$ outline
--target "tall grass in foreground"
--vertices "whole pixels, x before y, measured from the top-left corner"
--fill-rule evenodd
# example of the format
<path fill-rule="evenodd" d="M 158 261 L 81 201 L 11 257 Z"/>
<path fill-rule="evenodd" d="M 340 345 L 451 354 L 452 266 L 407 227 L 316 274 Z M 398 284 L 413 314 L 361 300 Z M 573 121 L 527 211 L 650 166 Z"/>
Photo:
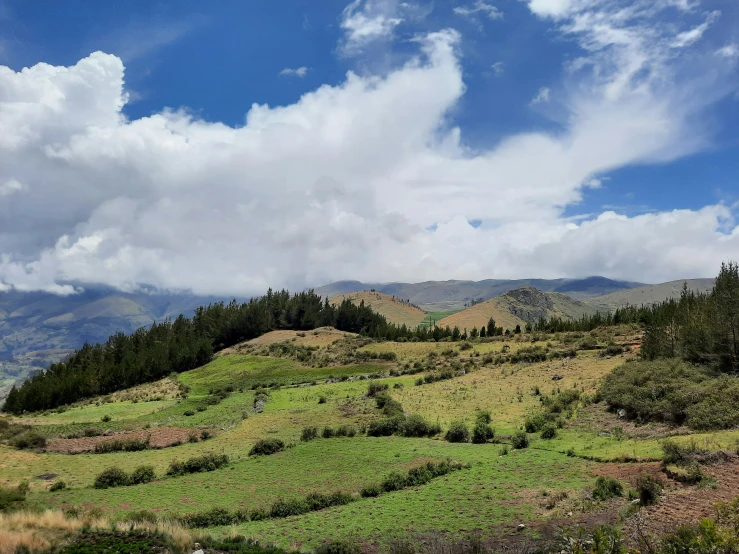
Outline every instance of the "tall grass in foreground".
<path fill-rule="evenodd" d="M 119 522 L 115 523 L 104 517 L 87 516 L 71 517 L 57 510 L 47 510 L 43 512 L 17 512 L 9 514 L 0 514 L 0 554 L 12 554 L 24 548 L 31 551 L 43 551 L 58 543 L 65 537 L 71 538 L 84 530 L 97 531 L 107 531 L 118 529 L 167 535 L 175 552 L 190 552 L 194 543 L 191 534 L 177 523 L 166 520 L 151 522 Z"/>

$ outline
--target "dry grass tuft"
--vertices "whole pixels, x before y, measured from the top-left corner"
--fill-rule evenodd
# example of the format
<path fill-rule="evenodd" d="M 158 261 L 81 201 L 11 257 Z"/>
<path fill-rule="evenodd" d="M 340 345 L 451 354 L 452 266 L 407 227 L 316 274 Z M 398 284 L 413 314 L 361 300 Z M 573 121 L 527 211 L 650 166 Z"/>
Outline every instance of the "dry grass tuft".
<path fill-rule="evenodd" d="M 48 510 L 43 512 L 18 512 L 10 514 L 0 514 L 0 554 L 14 554 L 19 547 L 25 546 L 31 551 L 48 549 L 52 544 L 58 543 L 82 530 L 83 527 L 93 530 L 111 530 L 114 523 L 107 518 L 88 515 L 77 517 L 68 517 L 59 510 Z M 193 544 L 193 538 L 188 530 L 176 523 L 168 520 L 164 520 L 154 523 L 148 522 L 136 523 L 118 522 L 116 527 L 139 531 L 163 533 L 171 537 L 173 547 L 177 551 L 187 551 Z"/>

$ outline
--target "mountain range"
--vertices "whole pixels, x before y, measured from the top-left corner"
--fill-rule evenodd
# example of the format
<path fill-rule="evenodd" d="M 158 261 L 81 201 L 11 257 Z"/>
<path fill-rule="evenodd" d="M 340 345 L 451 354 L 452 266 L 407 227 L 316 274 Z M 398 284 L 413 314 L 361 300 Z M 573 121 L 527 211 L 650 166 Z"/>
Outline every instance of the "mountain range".
<path fill-rule="evenodd" d="M 537 279 L 466 281 L 460 280 L 377 284 L 354 281 L 340 281 L 314 289 L 316 293 L 337 303 L 347 296 L 358 302 L 363 300 L 392 321 L 414 326 L 422 322 L 470 328 L 484 324 L 492 316 L 500 326 L 511 327 L 542 316 L 576 317 L 599 310 L 608 310 L 627 303 L 636 304 L 656 302 L 679 293 L 683 280 L 654 285 L 608 279 L 596 276 L 583 279 Z M 90 288 L 78 294 L 63 296 L 40 292 L 23 292 L 13 291 L 0 293 L 0 399 L 14 382 L 61 359 L 86 342 L 100 342 L 117 332 L 130 333 L 138 328 L 182 314 L 190 316 L 198 306 L 226 299 L 188 294 L 128 293 L 106 288 Z M 695 279 L 687 281 L 690 288 L 697 290 L 711 290 L 713 279 Z"/>

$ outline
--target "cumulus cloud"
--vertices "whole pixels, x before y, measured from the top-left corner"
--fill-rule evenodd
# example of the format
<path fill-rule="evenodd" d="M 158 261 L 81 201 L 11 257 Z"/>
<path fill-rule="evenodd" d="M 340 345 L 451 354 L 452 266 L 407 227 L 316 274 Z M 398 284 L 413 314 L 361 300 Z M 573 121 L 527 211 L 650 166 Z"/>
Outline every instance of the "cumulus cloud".
<path fill-rule="evenodd" d="M 403 18 L 399 15 L 401 7 L 396 0 L 353 0 L 343 11 L 340 25 L 345 34 L 341 49 L 345 54 L 350 55 L 359 53 L 368 45 L 380 39 L 386 39 L 392 36 L 396 27 L 403 22 Z"/>
<path fill-rule="evenodd" d="M 306 76 L 310 68 L 303 66 L 296 68 L 286 68 L 280 71 L 280 76 L 294 76 L 300 78 L 302 78 Z"/>
<path fill-rule="evenodd" d="M 726 58 L 735 58 L 739 56 L 739 46 L 735 43 L 730 43 L 718 49 L 716 52 L 717 55 Z"/>
<path fill-rule="evenodd" d="M 8 196 L 15 193 L 22 191 L 25 187 L 22 183 L 14 179 L 10 179 L 4 182 L 0 182 L 0 197 L 4 196 Z"/>
<path fill-rule="evenodd" d="M 491 67 L 493 71 L 496 76 L 502 76 L 505 71 L 505 65 L 502 61 L 498 61 L 491 65 Z"/>
<path fill-rule="evenodd" d="M 670 49 L 675 32 L 656 33 L 646 42 L 637 41 L 638 30 L 653 23 L 632 15 L 628 21 L 609 18 L 606 32 L 598 32 L 591 12 L 570 11 L 555 22 L 559 30 L 582 44 L 584 62 L 563 88 L 562 106 L 569 114 L 558 133 L 530 132 L 511 135 L 487 149 L 471 150 L 450 118 L 465 92 L 456 31 L 432 32 L 419 40 L 417 56 L 382 76 L 348 73 L 341 84 L 320 87 L 287 106 L 252 105 L 240 127 L 200 120 L 187 110 L 168 110 L 132 121 L 124 117 L 124 65 L 118 57 L 96 52 L 68 68 L 41 64 L 18 72 L 0 66 L 0 183 L 21 182 L 24 190 L 0 197 L 0 287 L 70 293 L 87 283 L 102 283 L 128 290 L 141 285 L 206 294 L 247 295 L 282 286 L 298 289 L 348 277 L 367 281 L 603 275 L 647 281 L 714 274 L 720 261 L 739 249 L 739 233 L 731 206 L 715 205 L 698 210 L 665 211 L 630 217 L 612 212 L 574 218 L 563 216 L 602 175 L 625 165 L 669 160 L 706 146 L 708 136 L 696 124 L 702 112 L 720 97 L 734 64 L 710 52 L 703 61 L 716 80 L 708 82 L 671 71 L 691 49 Z"/>

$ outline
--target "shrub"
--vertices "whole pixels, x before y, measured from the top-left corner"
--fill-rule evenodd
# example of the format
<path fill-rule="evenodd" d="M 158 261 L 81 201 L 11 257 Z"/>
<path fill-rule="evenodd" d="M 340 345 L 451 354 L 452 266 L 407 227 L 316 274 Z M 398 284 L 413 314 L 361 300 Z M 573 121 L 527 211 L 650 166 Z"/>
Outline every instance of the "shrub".
<path fill-rule="evenodd" d="M 193 416 L 195 415 L 195 411 L 191 410 L 186 410 L 183 415 L 188 417 Z"/>
<path fill-rule="evenodd" d="M 214 508 L 209 511 L 185 515 L 180 518 L 180 522 L 185 526 L 199 528 L 217 526 L 233 525 L 244 520 L 237 513 L 233 513 L 226 509 L 222 508 Z"/>
<path fill-rule="evenodd" d="M 378 394 L 388 390 L 389 389 L 389 385 L 385 383 L 381 383 L 373 381 L 368 384 L 367 397 L 376 397 Z M 377 407 L 382 407 L 381 405 Z"/>
<path fill-rule="evenodd" d="M 469 430 L 467 426 L 464 422 L 460 421 L 456 421 L 451 423 L 450 427 L 445 435 L 445 440 L 456 443 L 465 442 L 469 442 L 470 438 L 470 434 Z"/>
<path fill-rule="evenodd" d="M 104 489 L 112 487 L 125 486 L 130 485 L 130 478 L 123 470 L 117 467 L 111 467 L 96 476 L 94 483 L 94 488 L 100 489 Z"/>
<path fill-rule="evenodd" d="M 694 442 L 684 443 L 682 444 L 668 439 L 661 442 L 661 446 L 663 453 L 663 461 L 667 464 L 674 464 L 680 466 L 690 464 L 694 459 L 695 455 L 699 453 L 699 450 L 697 446 Z"/>
<path fill-rule="evenodd" d="M 405 419 L 404 417 L 392 417 L 373 421 L 368 425 L 367 435 L 375 437 L 388 436 L 392 435 L 398 432 L 403 424 Z"/>
<path fill-rule="evenodd" d="M 314 554 L 356 554 L 360 551 L 358 547 L 348 541 L 336 540 L 322 543 L 315 549 Z"/>
<path fill-rule="evenodd" d="M 430 424 L 420 415 L 416 414 L 412 414 L 405 419 L 401 425 L 400 432 L 404 437 L 428 437 L 433 436 L 441 432 L 441 427 L 437 424 Z"/>
<path fill-rule="evenodd" d="M 524 424 L 525 431 L 528 433 L 534 433 L 538 432 L 545 426 L 547 422 L 545 417 L 543 413 L 538 412 L 527 415 Z"/>
<path fill-rule="evenodd" d="M 14 438 L 11 443 L 16 449 L 31 449 L 44 448 L 46 445 L 46 438 L 36 432 L 30 431 Z"/>
<path fill-rule="evenodd" d="M 190 473 L 213 471 L 227 464 L 229 459 L 227 455 L 223 454 L 205 454 L 205 455 L 191 458 L 184 462 L 180 462 L 176 460 L 173 461 L 167 471 L 167 475 L 173 476 L 184 475 Z"/>
<path fill-rule="evenodd" d="M 118 439 L 108 440 L 100 442 L 95 445 L 95 453 L 106 453 L 119 451 L 128 452 L 140 451 L 149 448 L 150 436 L 145 439 L 138 439 L 134 438 L 124 439 Z"/>
<path fill-rule="evenodd" d="M 320 396 L 318 400 L 318 404 L 325 404 L 327 401 L 326 397 L 324 396 Z"/>
<path fill-rule="evenodd" d="M 301 433 L 301 441 L 310 441 L 318 437 L 318 427 L 304 427 Z"/>
<path fill-rule="evenodd" d="M 403 489 L 406 485 L 406 476 L 398 472 L 392 472 L 383 480 L 380 486 L 384 492 L 390 492 L 399 490 Z"/>
<path fill-rule="evenodd" d="M 154 467 L 150 465 L 144 465 L 136 468 L 132 473 L 130 477 L 130 484 L 134 485 L 147 483 L 153 481 L 156 477 Z"/>
<path fill-rule="evenodd" d="M 322 438 L 327 439 L 327 438 L 331 438 L 335 436 L 335 431 L 331 428 L 327 426 L 325 427 L 324 427 L 321 433 Z"/>
<path fill-rule="evenodd" d="M 6 513 L 15 511 L 24 507 L 25 503 L 26 495 L 28 491 L 28 487 L 27 483 L 23 483 L 17 487 L 13 488 L 0 487 L 0 513 Z"/>
<path fill-rule="evenodd" d="M 200 439 L 203 441 L 210 439 L 212 435 L 210 431 L 206 430 L 203 430 L 200 435 Z"/>
<path fill-rule="evenodd" d="M 282 451 L 285 446 L 284 442 L 281 440 L 273 438 L 259 440 L 251 449 L 249 453 L 250 456 L 269 455 Z"/>
<path fill-rule="evenodd" d="M 361 489 L 360 496 L 364 498 L 381 496 L 382 490 L 379 485 L 368 485 Z"/>
<path fill-rule="evenodd" d="M 105 423 L 110 422 L 112 418 L 108 415 L 104 415 L 101 419 L 101 421 Z"/>
<path fill-rule="evenodd" d="M 593 497 L 598 500 L 607 500 L 611 498 L 620 497 L 623 495 L 623 486 L 619 481 L 611 477 L 605 476 L 601 476 L 596 479 L 595 487 L 593 491 Z"/>
<path fill-rule="evenodd" d="M 492 420 L 492 416 L 488 410 L 477 410 L 475 418 L 476 423 L 490 424 Z"/>
<path fill-rule="evenodd" d="M 269 511 L 270 517 L 277 518 L 281 518 L 304 514 L 308 512 L 308 507 L 305 501 L 301 499 L 285 500 L 281 498 L 274 502 Z"/>
<path fill-rule="evenodd" d="M 67 487 L 66 483 L 63 481 L 55 481 L 50 487 L 48 491 L 53 492 L 66 489 Z"/>
<path fill-rule="evenodd" d="M 383 405 L 382 409 L 384 414 L 389 417 L 393 417 L 404 416 L 404 412 L 401 404 L 397 401 L 391 398 L 390 397 Z"/>
<path fill-rule="evenodd" d="M 662 483 L 654 476 L 645 472 L 644 472 L 637 476 L 635 484 L 639 499 L 642 505 L 649 505 L 655 503 L 658 499 L 662 491 Z"/>
<path fill-rule="evenodd" d="M 514 449 L 523 449 L 529 447 L 529 439 L 527 434 L 522 431 L 517 431 L 511 438 L 511 444 Z"/>
<path fill-rule="evenodd" d="M 554 424 L 548 423 L 543 428 L 541 434 L 541 439 L 551 439 L 555 438 L 557 432 L 557 428 Z"/>
<path fill-rule="evenodd" d="M 473 429 L 472 436 L 472 442 L 478 444 L 485 443 L 490 440 L 494 437 L 494 432 L 492 428 L 481 420 L 478 421 Z"/>

